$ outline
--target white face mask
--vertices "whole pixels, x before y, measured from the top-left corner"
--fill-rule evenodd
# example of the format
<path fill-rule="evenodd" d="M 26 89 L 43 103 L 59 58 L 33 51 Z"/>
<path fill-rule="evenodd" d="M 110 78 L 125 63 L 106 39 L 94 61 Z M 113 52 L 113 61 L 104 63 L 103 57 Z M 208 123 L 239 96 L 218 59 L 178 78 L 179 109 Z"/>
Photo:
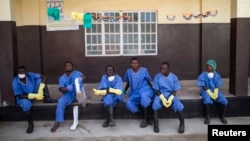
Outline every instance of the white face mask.
<path fill-rule="evenodd" d="M 25 78 L 27 76 L 24 74 L 18 74 L 18 77 L 21 79 Z"/>
<path fill-rule="evenodd" d="M 115 77 L 116 76 L 109 76 L 108 79 L 108 81 L 113 81 Z"/>
<path fill-rule="evenodd" d="M 208 76 L 207 74 L 208 78 L 212 79 L 214 77 L 214 73 L 212 72 L 208 72 Z"/>

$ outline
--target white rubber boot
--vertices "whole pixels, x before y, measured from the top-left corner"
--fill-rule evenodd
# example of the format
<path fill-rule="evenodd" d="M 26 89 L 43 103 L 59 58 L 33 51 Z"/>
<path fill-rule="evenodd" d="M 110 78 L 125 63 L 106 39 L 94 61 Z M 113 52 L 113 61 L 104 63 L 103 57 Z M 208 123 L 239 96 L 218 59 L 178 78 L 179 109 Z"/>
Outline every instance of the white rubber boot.
<path fill-rule="evenodd" d="M 73 124 L 70 128 L 70 130 L 76 130 L 77 127 L 79 122 L 78 121 L 78 106 L 74 106 L 73 109 L 73 120 L 74 118 Z"/>

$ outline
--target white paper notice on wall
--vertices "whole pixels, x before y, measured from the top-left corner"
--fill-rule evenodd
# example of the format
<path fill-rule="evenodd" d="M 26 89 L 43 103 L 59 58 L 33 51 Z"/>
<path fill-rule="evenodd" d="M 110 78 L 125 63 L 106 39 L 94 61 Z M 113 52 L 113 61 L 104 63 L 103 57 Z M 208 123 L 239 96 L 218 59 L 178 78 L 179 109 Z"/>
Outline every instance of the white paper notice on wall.
<path fill-rule="evenodd" d="M 79 25 L 77 21 L 73 20 L 62 20 L 56 21 L 52 20 L 48 20 L 46 26 L 47 31 L 53 31 L 68 30 L 79 30 Z"/>

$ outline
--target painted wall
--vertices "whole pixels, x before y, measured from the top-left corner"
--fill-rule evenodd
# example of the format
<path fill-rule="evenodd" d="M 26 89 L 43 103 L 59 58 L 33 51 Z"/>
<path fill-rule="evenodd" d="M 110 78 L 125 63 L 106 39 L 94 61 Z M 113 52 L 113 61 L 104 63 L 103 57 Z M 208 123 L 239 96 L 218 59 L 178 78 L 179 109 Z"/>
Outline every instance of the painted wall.
<path fill-rule="evenodd" d="M 63 13 L 66 18 L 70 18 L 72 12 L 80 12 L 93 11 L 126 10 L 132 11 L 135 10 L 158 10 L 158 24 L 176 24 L 183 23 L 187 24 L 200 23 L 230 23 L 230 17 L 231 1 L 229 0 L 182 0 L 135 0 L 104 0 L 106 1 L 94 0 L 89 1 L 81 0 L 63 0 Z M 27 25 L 46 25 L 47 13 L 47 9 L 46 0 L 16 0 L 16 21 L 18 26 Z M 200 13 L 204 13 L 208 11 L 215 12 L 217 9 L 218 13 L 216 17 L 198 18 L 192 18 L 191 20 L 187 20 L 183 18 L 183 14 L 192 14 L 192 13 L 196 15 Z M 170 18 L 175 14 L 175 21 L 170 21 L 166 19 L 167 14 Z"/>
<path fill-rule="evenodd" d="M 227 0 L 188 0 L 138 0 L 134 1 L 130 0 L 108 0 L 104 1 L 96 0 L 87 1 L 77 0 L 63 0 L 63 9 L 65 18 L 70 18 L 71 12 L 97 11 L 112 10 L 156 10 L 158 13 L 158 56 L 140 56 L 141 64 L 149 68 L 152 76 L 159 71 L 159 66 L 162 61 L 170 61 L 173 72 L 177 73 L 180 79 L 196 79 L 197 76 L 204 67 L 206 60 L 212 57 L 217 60 L 219 65 L 218 70 L 221 71 L 223 77 L 228 77 L 229 73 L 230 21 L 230 9 L 231 3 Z M 47 17 L 46 12 L 46 0 L 32 1 L 34 0 L 17 0 L 16 5 L 16 18 L 18 41 L 18 52 L 19 64 L 25 64 L 29 66 L 30 70 L 44 73 L 48 75 L 50 83 L 58 83 L 58 78 L 63 72 L 63 62 L 67 60 L 73 61 L 76 69 L 83 71 L 88 77 L 87 82 L 98 82 L 102 73 L 104 72 L 104 66 L 108 64 L 114 64 L 117 68 L 117 73 L 123 75 L 127 67 L 129 67 L 129 60 L 131 56 L 123 57 L 88 57 L 84 56 L 85 52 L 84 30 L 81 25 L 79 31 L 59 31 L 47 32 L 45 26 Z M 196 15 L 200 13 L 204 14 L 208 11 L 215 12 L 217 10 L 217 16 L 209 16 L 205 18 L 194 18 L 187 20 L 183 18 L 183 14 L 192 14 Z M 175 20 L 171 21 L 166 18 L 167 14 L 170 17 L 175 15 Z"/>

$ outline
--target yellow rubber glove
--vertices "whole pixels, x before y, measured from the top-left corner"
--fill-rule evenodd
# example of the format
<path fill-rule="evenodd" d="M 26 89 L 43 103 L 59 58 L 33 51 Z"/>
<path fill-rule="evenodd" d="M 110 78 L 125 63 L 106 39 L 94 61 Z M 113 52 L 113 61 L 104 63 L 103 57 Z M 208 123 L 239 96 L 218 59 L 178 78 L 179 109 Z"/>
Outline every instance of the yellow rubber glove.
<path fill-rule="evenodd" d="M 40 83 L 38 91 L 37 95 L 38 94 L 43 96 L 44 93 L 43 90 L 45 86 L 45 83 Z"/>
<path fill-rule="evenodd" d="M 36 94 L 36 95 L 35 99 L 38 100 L 43 100 L 44 96 L 39 94 Z"/>
<path fill-rule="evenodd" d="M 206 91 L 210 96 L 212 99 L 216 99 L 215 98 L 214 92 L 213 94 L 210 89 L 207 89 Z"/>
<path fill-rule="evenodd" d="M 28 94 L 28 99 L 35 99 L 36 95 L 37 94 L 31 93 Z"/>
<path fill-rule="evenodd" d="M 218 98 L 218 94 L 219 90 L 220 89 L 216 88 L 214 90 L 214 96 L 216 100 Z"/>
<path fill-rule="evenodd" d="M 109 92 L 112 93 L 119 95 L 120 95 L 124 92 L 123 91 L 119 89 L 109 88 Z"/>
<path fill-rule="evenodd" d="M 101 90 L 93 89 L 95 95 L 106 95 L 107 94 L 107 90 Z"/>
<path fill-rule="evenodd" d="M 39 100 L 43 100 L 44 96 L 39 94 L 33 93 L 29 93 L 28 95 L 28 99 L 34 99 Z"/>
<path fill-rule="evenodd" d="M 164 107 L 168 108 L 169 106 L 167 104 L 167 100 L 162 93 L 161 95 L 160 93 L 159 97 L 161 100 Z"/>
<path fill-rule="evenodd" d="M 172 95 L 168 98 L 167 102 L 167 106 L 170 107 L 174 98 L 174 96 Z"/>

